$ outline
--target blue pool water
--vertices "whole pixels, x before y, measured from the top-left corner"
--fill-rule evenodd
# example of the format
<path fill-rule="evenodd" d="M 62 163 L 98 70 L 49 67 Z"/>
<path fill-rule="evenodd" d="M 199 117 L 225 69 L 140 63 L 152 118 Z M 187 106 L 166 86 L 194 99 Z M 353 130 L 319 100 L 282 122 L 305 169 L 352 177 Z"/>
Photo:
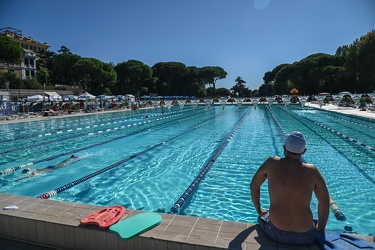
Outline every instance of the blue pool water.
<path fill-rule="evenodd" d="M 207 172 L 195 189 L 178 210 L 180 214 L 226 220 L 256 222 L 256 214 L 250 198 L 249 185 L 252 176 L 263 161 L 270 155 L 282 156 L 285 134 L 297 130 L 305 134 L 308 149 L 303 158 L 308 162 L 315 164 L 325 177 L 330 193 L 347 218 L 346 222 L 338 221 L 332 213 L 327 226 L 329 230 L 342 230 L 349 223 L 355 232 L 366 235 L 375 235 L 375 179 L 375 149 L 374 121 L 293 105 L 286 106 L 278 105 L 259 105 L 256 109 L 247 105 L 240 107 L 227 105 L 223 111 L 221 106 L 212 106 L 207 110 L 203 105 L 194 110 L 192 106 L 175 107 L 162 113 L 160 109 L 107 113 L 97 113 L 90 115 L 4 125 L 0 125 L 0 171 L 26 164 L 35 169 L 55 165 L 73 154 L 81 156 L 79 161 L 64 168 L 19 181 L 23 167 L 11 174 L 0 175 L 0 192 L 37 197 L 53 190 L 60 190 L 51 199 L 99 205 L 122 205 L 127 208 L 149 211 L 169 212 L 205 168 Z M 263 185 L 261 199 L 265 209 L 268 204 L 267 185 Z M 316 217 L 317 203 L 315 196 L 311 205 Z"/>

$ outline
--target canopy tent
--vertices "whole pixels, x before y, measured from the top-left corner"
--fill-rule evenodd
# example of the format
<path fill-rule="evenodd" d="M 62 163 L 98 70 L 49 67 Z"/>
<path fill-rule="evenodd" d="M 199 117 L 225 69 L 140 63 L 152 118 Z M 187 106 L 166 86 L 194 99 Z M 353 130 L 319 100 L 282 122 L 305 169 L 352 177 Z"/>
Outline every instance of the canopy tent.
<path fill-rule="evenodd" d="M 58 101 L 56 102 L 62 101 L 62 97 L 58 95 L 59 96 L 49 96 L 49 100 L 52 101 Z"/>
<path fill-rule="evenodd" d="M 49 92 L 45 91 L 44 93 L 49 96 L 59 96 L 59 94 L 53 91 L 50 92 L 48 91 Z"/>
<path fill-rule="evenodd" d="M 77 100 L 77 96 L 73 95 L 66 95 L 62 97 L 63 101 L 70 101 Z"/>
<path fill-rule="evenodd" d="M 44 96 L 40 95 L 35 95 L 33 96 L 28 96 L 26 99 L 27 101 L 32 102 L 43 102 L 45 100 Z"/>
<path fill-rule="evenodd" d="M 110 96 L 103 95 L 99 95 L 95 97 L 97 98 L 95 99 L 108 99 L 109 97 Z"/>
<path fill-rule="evenodd" d="M 86 92 L 82 94 L 78 97 L 78 99 L 83 100 L 91 99 L 95 99 L 95 96 L 87 92 Z"/>
<path fill-rule="evenodd" d="M 124 97 L 124 99 L 128 101 L 129 102 L 135 102 L 135 96 L 131 94 L 126 94 Z"/>
<path fill-rule="evenodd" d="M 49 101 L 62 101 L 62 100 L 61 96 L 57 93 L 52 91 L 53 92 L 49 92 L 45 91 L 44 93 L 48 96 Z"/>

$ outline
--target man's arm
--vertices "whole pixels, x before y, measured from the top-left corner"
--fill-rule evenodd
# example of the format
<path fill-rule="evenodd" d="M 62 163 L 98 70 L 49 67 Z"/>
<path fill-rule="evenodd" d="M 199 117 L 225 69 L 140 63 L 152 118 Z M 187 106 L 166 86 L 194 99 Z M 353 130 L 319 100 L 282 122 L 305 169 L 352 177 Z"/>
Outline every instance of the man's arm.
<path fill-rule="evenodd" d="M 15 180 L 15 181 L 19 181 L 24 179 L 32 177 L 33 176 L 25 176 L 27 177 L 23 177 Z"/>
<path fill-rule="evenodd" d="M 317 231 L 320 232 L 325 230 L 329 215 L 329 200 L 330 202 L 329 194 L 325 181 L 323 177 L 319 171 L 317 169 L 318 173 L 318 179 L 316 184 L 314 190 L 315 195 L 318 200 L 318 220 Z"/>
<path fill-rule="evenodd" d="M 19 181 L 24 179 L 33 177 L 39 174 L 40 172 L 41 171 L 36 172 L 38 171 L 34 172 L 33 174 L 20 178 L 15 180 L 15 181 Z"/>
<path fill-rule="evenodd" d="M 269 159 L 262 164 L 253 177 L 251 182 L 250 185 L 250 189 L 252 201 L 257 212 L 259 216 L 260 215 L 264 214 L 266 212 L 261 208 L 260 199 L 260 190 L 261 186 L 265 181 L 267 178 L 266 167 L 268 164 Z"/>

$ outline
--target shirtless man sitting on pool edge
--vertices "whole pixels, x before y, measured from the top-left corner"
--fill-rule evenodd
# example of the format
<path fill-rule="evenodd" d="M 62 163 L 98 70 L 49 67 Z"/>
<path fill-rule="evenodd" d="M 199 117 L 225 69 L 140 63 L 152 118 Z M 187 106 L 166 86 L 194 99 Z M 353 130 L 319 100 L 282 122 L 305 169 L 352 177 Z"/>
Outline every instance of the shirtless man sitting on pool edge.
<path fill-rule="evenodd" d="M 306 145 L 305 137 L 299 132 L 292 132 L 286 139 L 284 146 L 284 152 L 285 158 L 274 156 L 270 157 L 262 164 L 253 177 L 250 186 L 252 200 L 255 208 L 258 214 L 258 223 L 268 237 L 277 242 L 288 244 L 307 245 L 313 243 L 315 239 L 320 246 L 324 246 L 325 230 L 326 225 L 329 215 L 329 194 L 323 177 L 316 166 L 302 162 L 301 157 L 306 151 L 305 145 Z M 268 211 L 261 208 L 260 197 L 260 187 L 268 178 L 268 189 L 270 200 L 270 207 Z M 318 221 L 314 220 L 310 206 L 312 196 L 314 192 L 318 202 Z"/>

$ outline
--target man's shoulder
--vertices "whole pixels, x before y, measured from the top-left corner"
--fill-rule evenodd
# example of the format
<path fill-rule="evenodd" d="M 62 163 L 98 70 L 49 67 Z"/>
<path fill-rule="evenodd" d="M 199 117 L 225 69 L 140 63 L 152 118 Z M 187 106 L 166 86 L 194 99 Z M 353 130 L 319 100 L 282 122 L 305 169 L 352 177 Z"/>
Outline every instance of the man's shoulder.
<path fill-rule="evenodd" d="M 261 166 L 260 169 L 264 169 L 263 170 L 267 169 L 272 166 L 273 166 L 279 162 L 280 160 L 280 158 L 276 156 L 271 156 L 267 158 Z"/>
<path fill-rule="evenodd" d="M 276 156 L 271 156 L 266 160 L 265 164 L 266 162 L 266 165 L 270 166 L 271 165 L 279 164 L 279 163 L 281 159 L 280 157 Z"/>
<path fill-rule="evenodd" d="M 317 171 L 318 171 L 317 167 L 313 164 L 309 163 L 303 163 L 303 166 L 309 169 L 311 169 Z"/>
<path fill-rule="evenodd" d="M 280 161 L 281 158 L 277 156 L 271 156 L 267 159 L 269 160 L 274 161 Z"/>

